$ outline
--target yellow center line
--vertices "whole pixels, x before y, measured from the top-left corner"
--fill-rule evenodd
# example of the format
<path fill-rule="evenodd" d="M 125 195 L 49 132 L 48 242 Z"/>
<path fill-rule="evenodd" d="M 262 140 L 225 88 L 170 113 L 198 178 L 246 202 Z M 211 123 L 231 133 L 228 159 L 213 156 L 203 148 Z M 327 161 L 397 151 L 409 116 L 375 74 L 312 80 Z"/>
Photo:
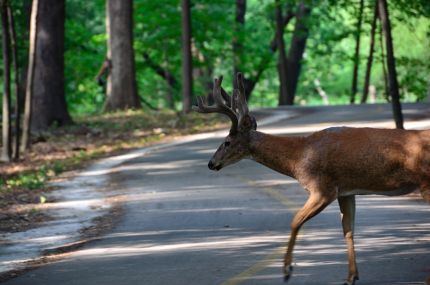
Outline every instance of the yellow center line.
<path fill-rule="evenodd" d="M 222 283 L 219 285 L 234 285 L 239 284 L 245 281 L 251 277 L 256 275 L 259 272 L 263 270 L 273 263 L 277 261 L 284 251 L 284 247 L 279 247 L 271 253 L 266 256 L 260 261 L 254 264 L 245 270 Z"/>
<path fill-rule="evenodd" d="M 236 275 L 221 283 L 220 285 L 236 285 L 241 283 L 254 276 L 258 273 L 266 268 L 270 265 L 279 260 L 285 251 L 285 246 L 278 247 L 271 253 L 266 256 L 260 261 L 254 264 L 240 273 Z M 259 185 L 253 181 L 241 176 L 238 176 L 239 179 L 249 185 L 260 190 L 265 193 L 270 197 L 278 201 L 285 206 L 290 213 L 295 214 L 300 207 L 293 201 L 289 199 L 282 194 L 271 187 Z"/>

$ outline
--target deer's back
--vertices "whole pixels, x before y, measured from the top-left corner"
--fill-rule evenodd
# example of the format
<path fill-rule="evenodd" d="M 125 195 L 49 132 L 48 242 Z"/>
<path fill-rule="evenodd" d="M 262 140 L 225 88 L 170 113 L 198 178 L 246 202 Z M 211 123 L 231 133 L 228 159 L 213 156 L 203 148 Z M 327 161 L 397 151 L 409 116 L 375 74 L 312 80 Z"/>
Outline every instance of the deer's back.
<path fill-rule="evenodd" d="M 430 131 L 425 131 L 389 129 L 357 128 L 338 127 L 323 130 L 307 137 L 299 173 L 297 178 L 304 181 L 318 177 L 322 183 L 326 183 L 345 191 L 353 189 L 364 189 L 381 191 L 398 189 L 407 192 L 425 184 L 430 186 Z"/>

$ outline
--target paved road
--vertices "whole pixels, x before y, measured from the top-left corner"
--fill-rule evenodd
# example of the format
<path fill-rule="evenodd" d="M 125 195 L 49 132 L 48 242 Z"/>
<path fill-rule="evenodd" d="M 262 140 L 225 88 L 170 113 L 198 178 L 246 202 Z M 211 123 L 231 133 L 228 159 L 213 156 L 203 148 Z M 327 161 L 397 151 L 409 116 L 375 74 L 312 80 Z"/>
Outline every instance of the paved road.
<path fill-rule="evenodd" d="M 113 179 L 119 184 L 124 194 L 128 195 L 129 201 L 125 206 L 125 215 L 119 224 L 99 241 L 93 242 L 62 260 L 26 273 L 4 284 L 52 285 L 95 284 L 176 284 L 180 285 L 199 284 L 282 284 L 281 265 L 283 247 L 287 241 L 290 221 L 294 213 L 306 199 L 306 194 L 295 181 L 250 161 L 244 161 L 218 172 L 209 171 L 206 165 L 212 153 L 222 139 L 214 138 L 163 149 L 130 161 L 122 165 Z M 356 246 L 361 280 L 356 284 L 424 284 L 425 277 L 430 276 L 430 206 L 410 197 L 398 197 L 362 196 L 357 199 Z M 342 235 L 337 203 L 333 204 L 322 213 L 306 224 L 301 233 L 295 252 L 295 270 L 289 284 L 340 284 L 346 276 L 346 250 Z M 306 109 L 298 117 L 270 125 L 266 130 L 275 133 L 302 134 L 325 126 L 354 124 L 392 126 L 389 106 L 361 106 L 352 108 L 340 107 L 325 109 L 320 108 Z M 414 126 L 430 128 L 430 121 L 421 122 L 430 112 L 430 106 L 412 106 L 407 107 L 405 113 L 407 119 L 414 122 Z M 377 121 L 370 124 L 365 121 Z"/>

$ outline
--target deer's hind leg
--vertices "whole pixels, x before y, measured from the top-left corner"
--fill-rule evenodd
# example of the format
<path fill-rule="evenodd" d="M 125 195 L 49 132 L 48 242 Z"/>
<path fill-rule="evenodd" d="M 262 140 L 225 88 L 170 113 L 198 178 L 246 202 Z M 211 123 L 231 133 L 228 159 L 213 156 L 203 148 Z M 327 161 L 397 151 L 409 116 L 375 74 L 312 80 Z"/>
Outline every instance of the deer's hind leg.
<path fill-rule="evenodd" d="M 291 231 L 290 238 L 284 260 L 284 279 L 286 282 L 290 278 L 292 269 L 291 262 L 292 264 L 292 255 L 298 232 L 303 224 L 310 219 L 319 213 L 336 198 L 326 197 L 317 192 L 311 192 L 310 196 L 304 205 L 296 214 L 292 221 L 291 226 Z"/>
<path fill-rule="evenodd" d="M 346 281 L 343 285 L 352 285 L 356 282 L 354 281 L 359 279 L 358 274 L 355 255 L 353 235 L 354 235 L 355 208 L 355 197 L 353 194 L 352 196 L 338 197 L 339 206 L 340 206 L 342 224 L 344 235 L 345 240 L 347 245 L 348 257 L 348 276 Z"/>

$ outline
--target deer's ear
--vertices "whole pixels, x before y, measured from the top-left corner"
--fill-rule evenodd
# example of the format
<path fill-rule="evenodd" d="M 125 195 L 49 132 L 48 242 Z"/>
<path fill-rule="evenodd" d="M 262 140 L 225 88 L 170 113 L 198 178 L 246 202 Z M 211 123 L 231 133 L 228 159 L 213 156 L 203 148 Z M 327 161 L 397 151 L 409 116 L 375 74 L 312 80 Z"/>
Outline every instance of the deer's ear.
<path fill-rule="evenodd" d="M 255 130 L 257 129 L 257 125 L 256 120 L 253 116 L 247 115 L 245 115 L 245 116 L 241 118 L 239 125 L 239 131 L 242 132 L 251 130 Z"/>

